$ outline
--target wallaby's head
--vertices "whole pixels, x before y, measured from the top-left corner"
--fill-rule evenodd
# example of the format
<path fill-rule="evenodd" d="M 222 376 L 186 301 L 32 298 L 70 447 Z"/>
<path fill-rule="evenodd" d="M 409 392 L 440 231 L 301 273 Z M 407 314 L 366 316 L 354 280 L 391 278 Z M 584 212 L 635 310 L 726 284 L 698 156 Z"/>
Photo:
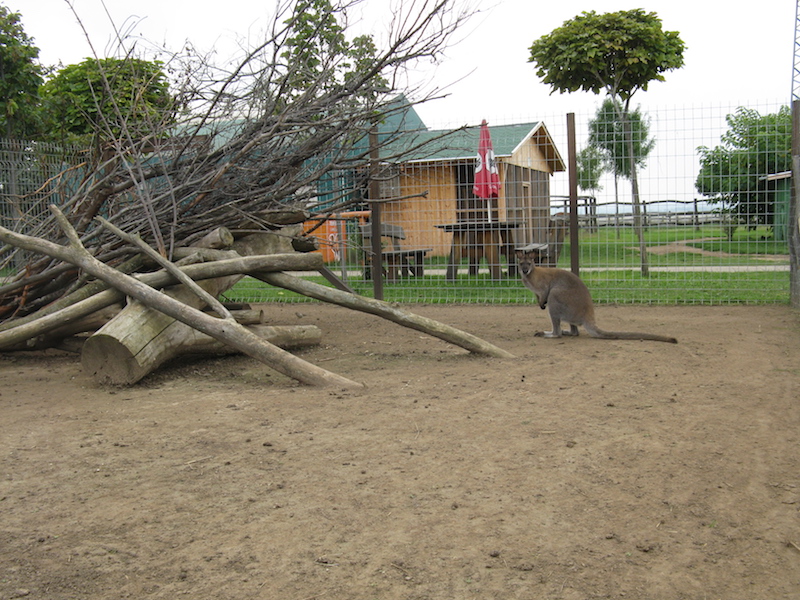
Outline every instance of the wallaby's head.
<path fill-rule="evenodd" d="M 535 266 L 534 257 L 535 256 L 533 252 L 528 252 L 517 250 L 516 255 L 517 262 L 521 275 L 526 276 L 532 272 Z"/>

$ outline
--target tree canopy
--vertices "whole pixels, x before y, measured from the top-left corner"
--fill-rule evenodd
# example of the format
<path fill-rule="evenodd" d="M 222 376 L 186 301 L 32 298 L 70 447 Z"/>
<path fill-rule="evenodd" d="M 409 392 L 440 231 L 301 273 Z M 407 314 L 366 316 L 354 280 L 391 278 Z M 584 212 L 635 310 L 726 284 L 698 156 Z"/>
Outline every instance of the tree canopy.
<path fill-rule="evenodd" d="M 173 106 L 167 79 L 160 62 L 127 57 L 123 58 L 87 59 L 80 63 L 66 66 L 42 86 L 43 107 L 51 137 L 60 141 L 71 141 L 88 136 L 97 136 L 102 139 L 116 139 L 125 128 L 126 134 L 137 136 L 142 132 L 167 124 L 171 120 Z"/>
<path fill-rule="evenodd" d="M 619 111 L 614 105 L 615 101 L 610 98 L 606 98 L 598 110 L 594 119 L 589 120 L 589 146 L 599 149 L 604 158 L 605 165 L 615 176 L 630 177 L 631 169 L 630 161 L 631 157 L 623 125 L 619 116 Z M 633 155 L 636 167 L 641 168 L 645 166 L 647 157 L 655 145 L 655 140 L 649 137 L 649 124 L 638 108 L 627 113 L 632 135 Z"/>
<path fill-rule="evenodd" d="M 597 147 L 592 145 L 588 145 L 577 154 L 577 169 L 578 175 L 577 179 L 579 188 L 583 190 L 593 192 L 602 189 L 600 182 L 600 178 L 604 171 L 605 154 Z"/>
<path fill-rule="evenodd" d="M 597 94 L 604 93 L 621 98 L 626 104 L 637 90 L 647 90 L 650 81 L 664 81 L 664 72 L 682 67 L 685 46 L 678 33 L 663 30 L 661 21 L 655 13 L 648 13 L 639 9 L 600 14 L 594 11 L 584 12 L 531 44 L 529 61 L 537 65 L 536 74 L 555 91 L 563 92 L 588 91 Z"/>
<path fill-rule="evenodd" d="M 774 114 L 761 115 L 757 110 L 740 107 L 732 114 L 727 115 L 728 131 L 723 134 L 720 145 L 713 148 L 703 147 L 697 148 L 700 155 L 700 170 L 695 183 L 696 189 L 712 203 L 722 203 L 745 222 L 772 223 L 774 197 L 765 180 L 766 175 L 791 170 L 791 138 L 792 126 L 791 111 L 787 105 Z"/>
<path fill-rule="evenodd" d="M 38 63 L 39 49 L 33 44 L 33 40 L 24 31 L 19 14 L 10 11 L 0 4 L 0 132 L 7 137 L 26 137 L 34 134 L 38 127 L 38 94 L 45 72 L 42 66 Z"/>

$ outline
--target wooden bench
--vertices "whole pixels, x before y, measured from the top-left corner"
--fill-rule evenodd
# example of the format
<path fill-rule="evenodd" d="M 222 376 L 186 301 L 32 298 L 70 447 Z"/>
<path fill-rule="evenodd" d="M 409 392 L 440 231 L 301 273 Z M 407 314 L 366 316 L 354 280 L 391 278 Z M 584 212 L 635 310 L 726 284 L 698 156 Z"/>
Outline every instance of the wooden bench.
<path fill-rule="evenodd" d="M 424 275 L 424 260 L 427 253 L 432 251 L 432 248 L 420 249 L 402 249 L 399 241 L 407 239 L 402 226 L 390 224 L 381 224 L 381 237 L 390 239 L 391 249 L 382 249 L 382 256 L 386 263 L 385 273 L 389 281 L 396 281 L 400 275 L 420 277 Z M 370 266 L 372 253 L 371 248 L 371 239 L 372 233 L 371 224 L 359 225 L 363 243 L 365 270 L 365 278 L 370 280 L 371 276 Z"/>

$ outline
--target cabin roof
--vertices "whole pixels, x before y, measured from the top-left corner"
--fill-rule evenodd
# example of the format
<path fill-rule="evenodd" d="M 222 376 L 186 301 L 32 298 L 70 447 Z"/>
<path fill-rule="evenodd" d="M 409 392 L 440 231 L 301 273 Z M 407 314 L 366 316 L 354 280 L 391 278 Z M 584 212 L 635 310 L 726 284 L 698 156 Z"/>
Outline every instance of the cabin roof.
<path fill-rule="evenodd" d="M 422 128 L 407 131 L 397 140 L 381 149 L 381 157 L 386 158 L 403 153 L 403 162 L 411 163 L 463 160 L 474 160 L 477 154 L 480 126 L 472 126 L 453 130 L 430 130 Z M 510 157 L 529 141 L 539 146 L 547 160 L 553 162 L 553 171 L 566 171 L 566 166 L 547 129 L 543 122 L 539 122 L 494 126 L 489 127 L 495 156 L 502 159 Z"/>

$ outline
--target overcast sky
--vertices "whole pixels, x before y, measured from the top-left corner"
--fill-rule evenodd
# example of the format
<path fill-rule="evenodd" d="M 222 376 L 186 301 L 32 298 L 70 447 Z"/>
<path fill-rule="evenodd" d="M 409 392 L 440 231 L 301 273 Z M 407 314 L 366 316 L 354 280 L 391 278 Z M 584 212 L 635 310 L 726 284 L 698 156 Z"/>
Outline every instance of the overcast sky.
<path fill-rule="evenodd" d="M 634 103 L 645 107 L 719 104 L 736 105 L 760 100 L 790 102 L 796 3 L 790 0 L 762 0 L 756 3 L 725 3 L 700 0 L 560 0 L 556 2 L 538 2 L 534 0 L 486 0 L 478 5 L 481 10 L 461 31 L 462 40 L 449 50 L 443 63 L 435 68 L 429 65 L 420 70 L 420 77 L 439 86 L 453 81 L 449 97 L 418 108 L 427 125 L 437 127 L 478 123 L 485 117 L 496 124 L 534 120 L 546 115 L 594 111 L 600 100 L 589 93 L 553 94 L 535 75 L 533 65 L 527 62 L 529 44 L 584 10 L 603 12 L 641 8 L 658 14 L 667 30 L 678 31 L 687 46 L 684 69 L 666 74 L 666 81 L 652 84 L 649 91 L 634 96 Z M 217 47 L 223 56 L 235 52 L 237 39 L 255 43 L 269 22 L 276 0 L 190 0 L 71 0 L 97 52 L 104 55 L 112 33 L 109 16 L 121 30 L 132 24 L 133 32 L 152 42 L 178 48 L 188 39 L 201 51 Z M 24 29 L 39 48 L 42 64 L 72 64 L 92 55 L 86 40 L 65 0 L 0 0 L 10 9 L 21 14 Z M 389 6 L 398 0 L 367 0 L 368 4 L 383 8 L 370 16 L 369 23 L 377 34 L 388 26 Z"/>

